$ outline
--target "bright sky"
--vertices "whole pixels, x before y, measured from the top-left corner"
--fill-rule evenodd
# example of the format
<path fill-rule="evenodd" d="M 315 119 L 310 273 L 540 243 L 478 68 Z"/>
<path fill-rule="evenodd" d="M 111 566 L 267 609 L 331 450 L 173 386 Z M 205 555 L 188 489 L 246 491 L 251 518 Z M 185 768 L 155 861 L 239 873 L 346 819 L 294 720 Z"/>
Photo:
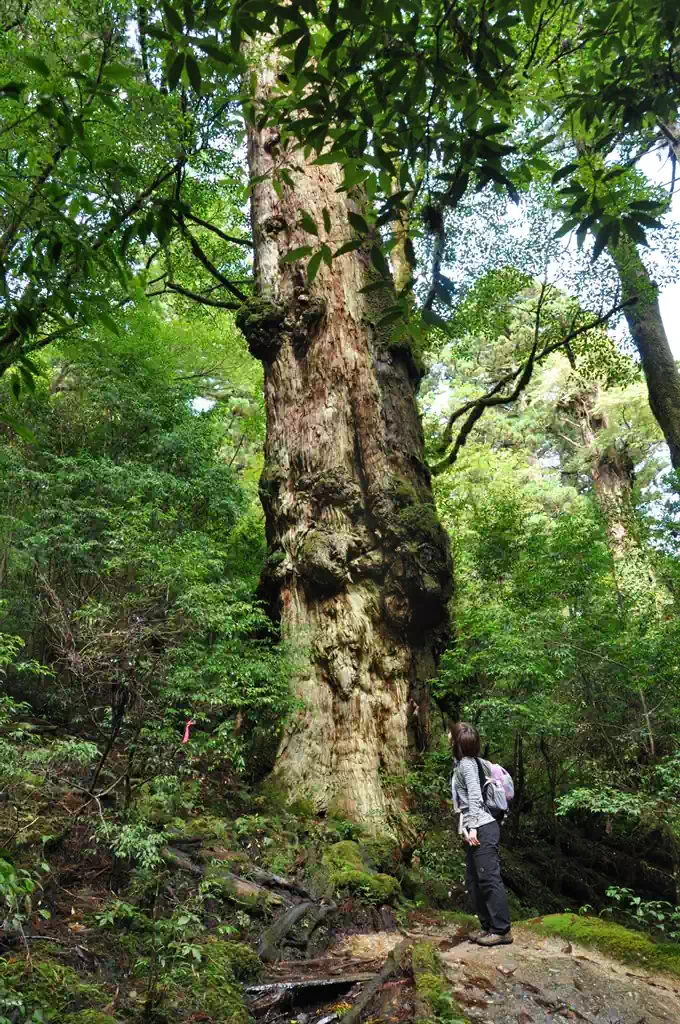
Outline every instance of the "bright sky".
<path fill-rule="evenodd" d="M 680 359 L 680 280 L 664 289 L 660 296 L 660 307 L 668 339 L 676 359 Z M 640 167 L 648 177 L 668 187 L 671 176 L 670 160 L 666 159 L 660 159 L 656 154 L 649 154 L 640 163 Z M 680 181 L 675 186 L 675 193 L 672 201 L 671 218 L 680 229 Z"/>

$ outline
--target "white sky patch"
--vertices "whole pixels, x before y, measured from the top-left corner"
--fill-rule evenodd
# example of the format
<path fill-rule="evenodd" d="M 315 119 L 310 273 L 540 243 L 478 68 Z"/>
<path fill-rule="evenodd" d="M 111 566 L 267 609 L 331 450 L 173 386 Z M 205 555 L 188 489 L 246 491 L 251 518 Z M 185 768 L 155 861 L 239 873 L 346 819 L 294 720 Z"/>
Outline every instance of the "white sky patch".
<path fill-rule="evenodd" d="M 680 359 L 680 281 L 664 287 L 660 294 L 660 308 L 669 342 L 676 359 Z M 640 162 L 639 167 L 649 179 L 669 189 L 672 175 L 671 161 L 666 157 L 661 157 L 657 154 L 647 154 Z M 680 179 L 675 183 L 675 189 L 672 199 L 670 212 L 668 216 L 673 223 L 680 226 Z M 677 172 L 680 176 L 680 167 Z"/>

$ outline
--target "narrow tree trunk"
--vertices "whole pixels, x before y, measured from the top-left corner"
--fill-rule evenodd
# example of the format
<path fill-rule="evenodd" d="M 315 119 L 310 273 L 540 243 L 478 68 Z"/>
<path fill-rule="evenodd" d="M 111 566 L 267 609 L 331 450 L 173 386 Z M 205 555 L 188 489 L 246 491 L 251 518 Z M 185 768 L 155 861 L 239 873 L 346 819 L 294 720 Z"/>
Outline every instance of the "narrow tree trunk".
<path fill-rule="evenodd" d="M 636 303 L 626 307 L 625 313 L 630 331 L 640 356 L 648 388 L 650 407 L 665 437 L 674 469 L 680 469 L 680 374 L 671 350 L 660 313 L 657 286 L 652 280 L 634 244 L 630 242 L 622 242 L 609 250 L 619 274 L 624 301 L 636 297 Z"/>
<path fill-rule="evenodd" d="M 606 417 L 596 409 L 600 390 L 594 386 L 580 392 L 571 400 L 581 428 L 584 445 L 589 453 L 594 490 L 607 531 L 609 548 L 613 559 L 617 591 L 622 618 L 627 616 L 626 606 L 631 604 L 649 611 L 650 620 L 669 604 L 669 596 L 659 583 L 648 551 L 639 543 L 634 530 L 635 511 L 633 502 L 634 462 L 627 447 L 618 448 L 611 445 L 603 445 L 599 434 L 608 426 Z M 638 689 L 642 717 L 648 740 L 648 751 L 652 758 L 657 755 L 651 717 L 642 686 Z"/>
<path fill-rule="evenodd" d="M 632 509 L 632 489 L 634 481 L 634 464 L 627 446 L 602 445 L 601 433 L 608 426 L 606 417 L 596 409 L 600 395 L 599 386 L 583 387 L 570 401 L 580 427 L 584 447 L 588 454 L 594 491 L 606 526 L 610 550 L 616 559 L 623 557 L 630 545 L 630 521 Z"/>
<path fill-rule="evenodd" d="M 245 306 L 237 318 L 253 354 L 264 363 L 267 435 L 260 491 L 265 512 L 269 553 L 261 588 L 289 639 L 304 648 L 305 666 L 296 673 L 295 691 L 303 706 L 286 728 L 274 770 L 291 797 L 311 799 L 317 810 L 334 810 L 381 830 L 402 803 L 385 781 L 403 773 L 411 756 L 427 746 L 429 726 L 427 680 L 433 675 L 446 629 L 451 570 L 448 540 L 436 517 L 415 397 L 418 374 L 409 349 L 391 345 L 389 333 L 375 327 L 386 302 L 383 292 L 360 293 L 375 278 L 366 251 L 355 251 L 321 266 L 311 287 L 300 263 L 282 264 L 280 259 L 297 246 L 327 242 L 333 250 L 349 237 L 347 211 L 359 209 L 348 193 L 337 191 L 342 179 L 337 165 L 316 166 L 282 149 L 276 129 L 249 127 L 248 161 L 253 179 L 252 207 L 258 298 Z M 273 85 L 275 68 L 258 69 L 257 103 Z M 296 187 L 273 188 L 272 173 L 283 164 L 294 178 Z M 318 224 L 319 240 L 298 226 L 304 211 Z"/>

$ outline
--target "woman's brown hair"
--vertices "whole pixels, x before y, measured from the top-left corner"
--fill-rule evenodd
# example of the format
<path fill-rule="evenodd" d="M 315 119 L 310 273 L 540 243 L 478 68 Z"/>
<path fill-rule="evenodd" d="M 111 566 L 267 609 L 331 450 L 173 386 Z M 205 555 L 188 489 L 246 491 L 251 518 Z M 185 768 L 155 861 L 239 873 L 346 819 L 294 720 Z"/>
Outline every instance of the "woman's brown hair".
<path fill-rule="evenodd" d="M 471 725 L 465 722 L 458 722 L 453 727 L 451 733 L 451 741 L 455 757 L 458 761 L 464 757 L 478 757 L 480 753 L 480 739 L 478 731 Z"/>

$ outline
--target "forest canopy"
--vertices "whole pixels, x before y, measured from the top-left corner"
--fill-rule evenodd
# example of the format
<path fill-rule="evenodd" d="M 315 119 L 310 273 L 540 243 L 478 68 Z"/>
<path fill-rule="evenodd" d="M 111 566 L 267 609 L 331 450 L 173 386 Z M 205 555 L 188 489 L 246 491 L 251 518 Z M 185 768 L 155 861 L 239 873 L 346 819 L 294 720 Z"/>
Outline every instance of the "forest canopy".
<path fill-rule="evenodd" d="M 125 930 L 129 977 L 145 978 L 145 1018 L 174 998 L 168 1021 L 203 1011 L 195 990 L 208 939 L 255 941 L 257 914 L 269 919 L 294 895 L 317 908 L 297 947 L 305 956 L 346 897 L 365 908 L 447 908 L 461 891 L 461 863 L 449 807 L 449 723 L 465 716 L 482 731 L 487 753 L 514 774 L 516 797 L 507 833 L 507 883 L 523 915 L 607 907 L 665 935 L 680 919 L 678 532 L 680 449 L 680 374 L 658 301 L 680 267 L 676 177 L 680 142 L 680 8 L 671 0 L 397 2 L 392 0 L 98 3 L 87 0 L 6 0 L 0 6 L 0 897 L 6 929 L 28 951 L 41 919 L 38 890 L 62 923 L 69 864 L 82 853 L 88 887 L 103 873 L 118 895 L 114 911 L 95 894 L 98 928 Z M 222 971 L 217 1006 L 251 976 L 246 945 Z M 0 1020 L 32 1021 L 33 1003 L 11 1018 L 0 961 Z M 77 993 L 56 1024 L 111 1024 L 71 1017 Z"/>

